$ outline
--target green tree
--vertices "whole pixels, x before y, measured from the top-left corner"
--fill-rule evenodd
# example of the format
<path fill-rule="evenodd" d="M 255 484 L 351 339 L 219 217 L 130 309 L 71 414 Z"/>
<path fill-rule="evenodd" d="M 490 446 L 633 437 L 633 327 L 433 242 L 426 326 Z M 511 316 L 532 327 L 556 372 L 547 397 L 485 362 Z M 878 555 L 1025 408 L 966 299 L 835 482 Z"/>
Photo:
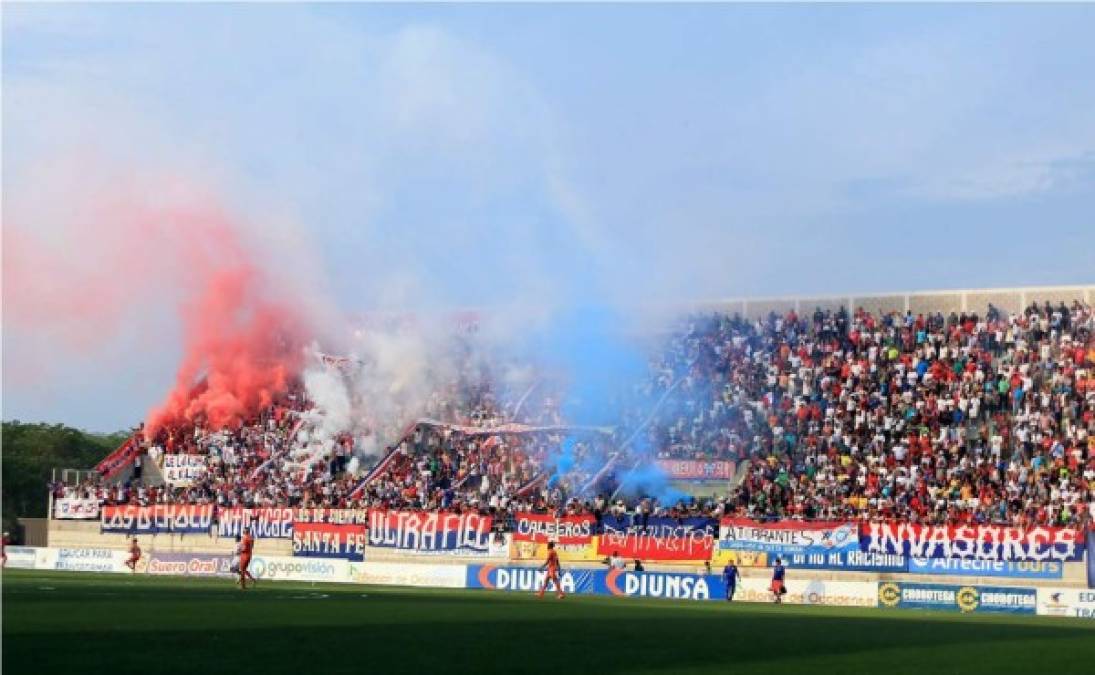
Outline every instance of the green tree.
<path fill-rule="evenodd" d="M 23 423 L 17 420 L 2 423 L 2 494 L 3 528 L 13 532 L 18 517 L 45 517 L 47 507 L 47 487 L 52 468 L 70 468 L 89 469 L 124 442 L 129 433 L 93 434 L 59 424 Z"/>

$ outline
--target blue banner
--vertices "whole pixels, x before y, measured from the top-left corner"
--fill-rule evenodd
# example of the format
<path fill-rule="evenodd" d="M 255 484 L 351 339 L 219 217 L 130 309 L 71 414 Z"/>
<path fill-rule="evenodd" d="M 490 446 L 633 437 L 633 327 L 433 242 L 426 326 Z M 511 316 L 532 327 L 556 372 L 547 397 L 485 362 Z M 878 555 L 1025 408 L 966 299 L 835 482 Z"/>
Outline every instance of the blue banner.
<path fill-rule="evenodd" d="M 910 571 L 910 562 L 906 557 L 899 555 L 872 553 L 856 550 L 840 549 L 824 553 L 800 553 L 790 554 L 783 557 L 784 563 L 791 568 L 833 570 L 884 572 L 889 573 L 902 573 Z M 775 561 L 770 555 L 768 561 L 770 565 Z"/>
<path fill-rule="evenodd" d="M 595 594 L 605 595 L 697 600 L 724 600 L 726 595 L 725 584 L 720 576 L 677 573 L 645 572 L 633 572 L 618 570 L 599 572 L 594 579 Z"/>
<path fill-rule="evenodd" d="M 369 515 L 368 539 L 371 546 L 391 548 L 424 553 L 453 552 L 486 553 L 490 550 L 492 518 L 474 513 L 416 512 L 370 510 Z"/>
<path fill-rule="evenodd" d="M 185 534 L 190 533 L 209 533 L 213 524 L 214 506 L 210 504 L 203 505 L 105 506 L 100 511 L 102 532 L 121 533 L 131 535 L 165 533 Z"/>
<path fill-rule="evenodd" d="M 720 576 L 677 573 L 645 572 L 633 572 L 617 570 L 564 569 L 559 576 L 564 593 L 700 600 L 725 600 L 726 586 Z M 469 565 L 467 569 L 467 588 L 476 588 L 526 592 L 538 592 L 543 585 L 546 577 L 546 572 L 536 567 Z M 547 592 L 554 592 L 553 585 Z"/>
<path fill-rule="evenodd" d="M 950 559 L 923 559 L 915 558 L 909 560 L 908 571 L 912 573 L 961 576 L 1002 577 L 1048 579 L 1061 579 L 1063 575 L 1063 563 L 1056 561 L 1030 562 L 1007 562 L 986 560 Z"/>
<path fill-rule="evenodd" d="M 1087 573 L 1087 580 L 1088 588 L 1095 588 L 1095 531 L 1088 531 L 1086 539 Z"/>
<path fill-rule="evenodd" d="M 514 591 L 537 592 L 543 587 L 547 571 L 534 567 L 481 565 L 468 565 L 466 587 Z M 598 570 L 574 569 L 560 572 L 560 584 L 565 594 L 591 594 L 595 592 L 594 575 L 604 573 Z M 547 591 L 555 592 L 554 583 Z"/>
<path fill-rule="evenodd" d="M 881 582 L 879 586 L 879 605 L 883 607 L 953 611 L 965 613 L 1007 613 L 1036 614 L 1037 596 L 1034 588 L 979 586 L 958 586 L 933 584 L 896 582 Z"/>

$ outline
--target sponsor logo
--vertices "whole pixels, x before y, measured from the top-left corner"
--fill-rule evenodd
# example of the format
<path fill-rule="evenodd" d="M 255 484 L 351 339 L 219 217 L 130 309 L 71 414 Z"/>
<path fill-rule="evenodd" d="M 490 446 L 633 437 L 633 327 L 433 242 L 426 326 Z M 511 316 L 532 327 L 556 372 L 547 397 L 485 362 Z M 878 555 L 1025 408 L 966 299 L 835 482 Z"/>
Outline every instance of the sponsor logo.
<path fill-rule="evenodd" d="M 964 613 L 979 612 L 1032 614 L 1036 609 L 1038 596 L 1034 588 L 986 586 L 948 586 L 928 584 L 893 582 L 879 583 L 878 599 L 880 606 L 891 607 L 923 608 L 956 611 Z"/>
<path fill-rule="evenodd" d="M 546 571 L 533 568 L 502 568 L 486 565 L 481 568 L 477 576 L 478 581 L 484 588 L 491 589 L 513 591 L 538 591 L 544 586 L 547 575 Z M 560 573 L 559 581 L 564 593 L 574 593 L 577 586 L 573 575 L 569 572 Z"/>
<path fill-rule="evenodd" d="M 945 558 L 914 558 L 909 561 L 909 571 L 915 573 L 975 576 L 991 576 L 1006 577 L 1060 579 L 1063 573 L 1063 563 L 1059 561 L 1009 561 Z"/>
<path fill-rule="evenodd" d="M 228 573 L 230 557 L 222 555 L 213 555 L 164 553 L 154 554 L 138 563 L 137 571 L 146 572 L 150 574 L 169 575 L 212 576 Z"/>
<path fill-rule="evenodd" d="M 1042 603 L 1046 614 L 1058 616 L 1067 616 L 1070 606 L 1063 597 L 1063 592 L 1051 592 L 1049 601 Z"/>
<path fill-rule="evenodd" d="M 901 601 L 901 589 L 896 583 L 884 583 L 879 585 L 879 602 L 886 607 L 896 607 Z"/>
<path fill-rule="evenodd" d="M 484 565 L 480 570 L 478 576 L 479 582 L 484 588 L 491 589 L 495 589 L 497 588 L 491 580 L 491 573 L 496 569 L 494 566 Z"/>
<path fill-rule="evenodd" d="M 979 602 L 979 594 L 976 588 L 966 586 L 959 589 L 956 596 L 959 609 L 963 612 L 971 612 L 977 609 Z"/>
<path fill-rule="evenodd" d="M 349 578 L 356 583 L 386 585 L 455 588 L 475 587 L 474 583 L 478 580 L 478 574 L 473 578 L 468 575 L 474 566 L 452 565 L 435 565 L 399 563 L 367 562 L 359 564 L 350 564 L 348 568 Z"/>
<path fill-rule="evenodd" d="M 618 596 L 634 596 L 679 599 L 702 600 L 710 599 L 711 595 L 707 580 L 702 577 L 688 575 L 627 572 L 623 570 L 612 570 L 606 574 L 605 584 L 611 594 Z"/>
<path fill-rule="evenodd" d="M 110 549 L 88 548 L 58 548 L 55 553 L 52 560 L 52 565 L 47 564 L 41 567 L 51 567 L 58 570 L 101 572 L 111 572 L 130 571 L 122 565 L 126 553 Z"/>
<path fill-rule="evenodd" d="M 32 547 L 12 546 L 8 546 L 6 549 L 8 567 L 32 569 L 37 566 L 37 549 Z"/>
<path fill-rule="evenodd" d="M 1044 615 L 1055 616 L 1064 616 L 1078 618 L 1095 618 L 1095 591 L 1084 591 L 1076 589 L 1038 589 L 1037 612 Z"/>
<path fill-rule="evenodd" d="M 81 548 L 60 548 L 57 552 L 57 557 L 59 560 L 82 559 L 88 559 L 109 560 L 113 558 L 113 551 L 109 549 Z"/>
<path fill-rule="evenodd" d="M 333 578 L 336 574 L 336 568 L 334 563 L 320 560 L 304 560 L 298 561 L 270 560 L 262 558 L 256 558 L 251 561 L 248 569 L 256 578 L 275 579 L 290 579 L 294 577 L 316 577 Z"/>

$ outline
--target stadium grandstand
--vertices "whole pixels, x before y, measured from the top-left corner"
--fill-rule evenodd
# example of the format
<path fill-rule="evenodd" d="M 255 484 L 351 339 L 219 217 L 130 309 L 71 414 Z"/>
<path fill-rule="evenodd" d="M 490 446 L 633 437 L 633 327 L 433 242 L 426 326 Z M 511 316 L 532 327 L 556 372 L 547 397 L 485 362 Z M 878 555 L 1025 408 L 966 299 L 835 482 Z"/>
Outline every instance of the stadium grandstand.
<path fill-rule="evenodd" d="M 695 642 L 718 623 L 739 635 L 733 657 L 774 650 L 806 659 L 790 672 L 811 672 L 835 644 L 842 651 L 832 673 L 856 663 L 875 673 L 856 649 L 864 641 L 931 651 L 910 657 L 911 668 L 943 658 L 958 672 L 1034 672 L 1031 657 L 1057 664 L 1055 672 L 1083 672 L 1095 608 L 1095 530 L 1095 286 L 716 303 L 687 308 L 652 340 L 645 373 L 622 396 L 617 418 L 597 427 L 572 423 L 566 380 L 529 363 L 518 387 L 468 351 L 419 401 L 403 401 L 404 416 L 350 420 L 333 431 L 302 378 L 238 423 L 217 428 L 201 415 L 147 432 L 142 424 L 92 471 L 59 471 L 49 489 L 48 536 L 36 546 L 6 546 L 5 584 L 5 603 L 44 625 L 85 621 L 84 607 L 122 608 L 134 631 L 174 631 L 194 609 L 226 645 L 192 648 L 204 664 L 241 652 L 280 673 L 298 658 L 290 640 L 256 651 L 242 624 L 319 636 L 362 628 L 354 657 L 391 672 L 483 670 L 535 658 L 527 672 L 554 672 L 572 663 L 573 651 L 522 647 L 535 631 L 549 630 L 564 643 L 603 639 L 607 630 L 624 642 L 657 624 L 657 639 L 639 641 L 635 657 L 677 673 L 681 653 L 658 645 Z M 85 626 L 97 636 L 79 655 L 62 650 L 44 656 L 45 669 L 117 663 L 116 652 L 131 638 Z M 361 364 L 348 357 L 318 355 L 309 368 L 352 380 Z M 451 645 L 421 653 L 417 628 L 438 621 Z M 348 662 L 340 650 L 320 649 L 305 662 L 336 670 Z M 719 672 L 725 657 L 713 643 L 697 672 Z M 790 646 L 768 639 L 790 627 L 802 635 Z M 612 670 L 620 656 L 600 651 L 591 661 Z M 547 590 L 556 594 L 548 630 L 541 601 Z M 19 664 L 33 659 L 26 643 L 14 647 Z M 968 647 L 984 642 L 998 645 L 984 658 Z M 138 643 L 139 667 L 155 656 Z M 1042 640 L 1055 646 L 1048 654 L 1028 647 Z M 742 665 L 745 673 L 768 667 L 763 660 Z M 228 592 L 248 601 L 224 604 Z"/>
<path fill-rule="evenodd" d="M 642 403 L 604 429 L 570 427 L 559 406 L 561 392 L 527 392 L 504 406 L 489 372 L 466 369 L 416 407 L 420 417 L 385 420 L 383 449 L 364 464 L 350 428 L 323 446 L 308 432 L 311 403 L 299 381 L 236 428 L 210 428 L 201 417 L 146 435 L 140 425 L 125 444 L 74 485 L 58 481 L 49 487 L 54 504 L 117 505 L 206 504 L 221 508 L 309 508 L 474 511 L 491 516 L 506 530 L 517 512 L 606 515 L 640 511 L 656 516 L 739 516 L 762 520 L 906 520 L 917 523 L 1087 527 L 1092 521 L 1095 456 L 1095 321 L 1089 287 L 1079 287 L 718 303 L 688 311 L 665 337 L 633 399 Z M 324 365 L 339 372 L 347 364 L 327 356 Z"/>
<path fill-rule="evenodd" d="M 353 675 L 587 675 L 1089 675 L 1095 656 L 1095 3 L 546 3 L 530 2 L 22 3 L 2 4 L 2 505 L 0 670 L 3 675 Z"/>

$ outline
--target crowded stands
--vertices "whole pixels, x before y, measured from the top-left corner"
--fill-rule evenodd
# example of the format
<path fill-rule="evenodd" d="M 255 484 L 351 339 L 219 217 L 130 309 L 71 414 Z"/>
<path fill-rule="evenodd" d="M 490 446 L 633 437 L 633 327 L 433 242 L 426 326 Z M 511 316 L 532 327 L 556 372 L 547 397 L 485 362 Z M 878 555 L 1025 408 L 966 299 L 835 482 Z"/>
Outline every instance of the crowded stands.
<path fill-rule="evenodd" d="M 990 306 L 987 314 L 872 314 L 862 309 L 776 314 L 755 321 L 725 314 L 694 315 L 684 320 L 652 361 L 649 374 L 632 392 L 639 403 L 604 430 L 567 428 L 558 403 L 562 393 L 547 387 L 500 391 L 487 368 L 462 369 L 405 418 L 370 422 L 380 453 L 363 454 L 360 434 L 349 430 L 321 446 L 308 433 L 310 402 L 300 384 L 237 429 L 206 429 L 201 422 L 164 428 L 148 440 L 138 428 L 142 460 L 161 466 L 168 455 L 199 455 L 204 471 L 185 485 L 156 484 L 140 469 L 122 484 L 91 480 L 75 486 L 53 485 L 55 495 L 97 499 L 102 503 L 213 503 L 222 506 L 370 506 L 405 509 L 483 510 L 499 515 L 524 510 L 607 513 L 634 510 L 661 515 L 738 514 L 759 518 L 848 519 L 901 519 L 922 522 L 1077 525 L 1091 522 L 1095 471 L 1095 314 L 1089 304 L 1037 304 L 1010 316 Z M 627 490 L 626 471 L 656 459 L 736 461 L 739 474 L 710 500 L 680 499 L 643 483 Z"/>

